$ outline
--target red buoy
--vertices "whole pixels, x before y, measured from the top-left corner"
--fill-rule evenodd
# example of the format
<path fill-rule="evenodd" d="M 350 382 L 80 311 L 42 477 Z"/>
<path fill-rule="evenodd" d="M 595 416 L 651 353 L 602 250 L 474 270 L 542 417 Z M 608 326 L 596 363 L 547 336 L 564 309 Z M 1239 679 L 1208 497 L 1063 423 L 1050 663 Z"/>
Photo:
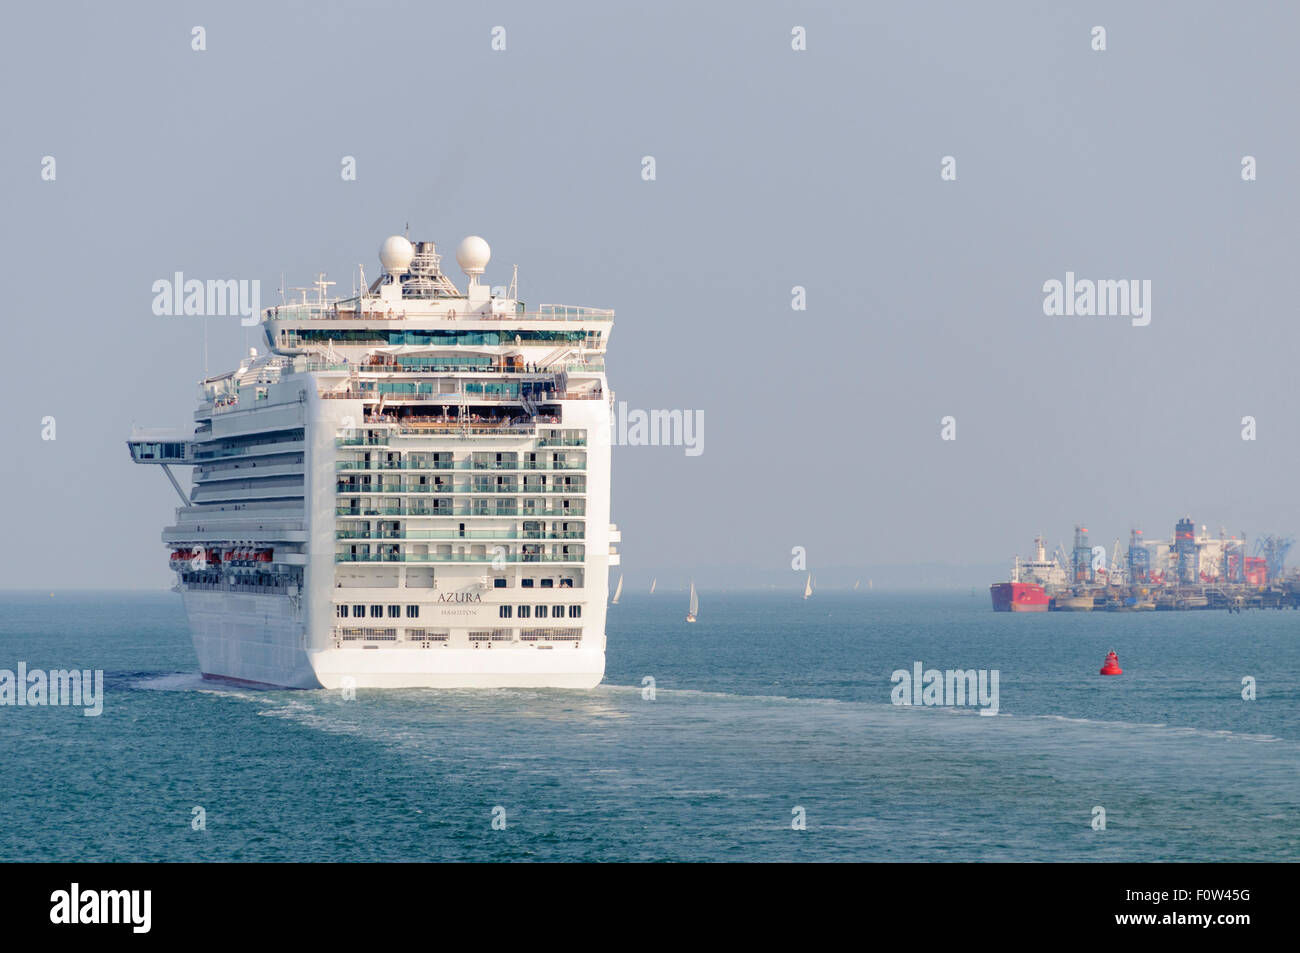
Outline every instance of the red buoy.
<path fill-rule="evenodd" d="M 1103 667 L 1099 670 L 1101 675 L 1119 675 L 1123 674 L 1122 670 L 1119 666 L 1116 653 L 1112 650 L 1108 654 L 1105 659 Z"/>

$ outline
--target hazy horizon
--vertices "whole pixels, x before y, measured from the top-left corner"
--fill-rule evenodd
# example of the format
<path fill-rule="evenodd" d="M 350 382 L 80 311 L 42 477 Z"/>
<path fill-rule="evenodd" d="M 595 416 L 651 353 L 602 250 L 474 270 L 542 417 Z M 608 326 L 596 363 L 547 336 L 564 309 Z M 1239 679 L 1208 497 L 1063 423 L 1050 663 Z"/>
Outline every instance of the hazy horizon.
<path fill-rule="evenodd" d="M 1049 7 L 1025 2 L 986 8 L 928 2 L 899 8 L 667 3 L 618 10 L 594 3 L 432 7 L 415 3 L 183 6 L 24 5 L 6 11 L 4 197 L 8 223 L 0 242 L 10 276 L 5 479 L 35 492 L 14 509 L 0 580 L 17 589 L 165 587 L 172 579 L 160 535 L 178 501 L 162 472 L 131 464 L 124 444 L 131 426 L 190 426 L 205 356 L 212 373 L 231 368 L 260 338 L 236 319 L 153 316 L 151 283 L 172 276 L 260 279 L 265 306 L 324 271 L 345 295 L 358 262 L 376 277 L 378 244 L 394 232 L 436 241 L 455 282 L 454 245 L 471 233 L 492 243 L 486 282 L 506 285 L 518 263 L 520 298 L 616 309 L 607 362 L 611 390 L 630 407 L 703 411 L 704 453 L 631 445 L 614 449 L 613 509 L 626 577 L 802 582 L 791 553 L 799 545 L 820 582 L 926 574 L 976 588 L 1004 578 L 1038 533 L 1067 546 L 1077 521 L 1107 550 L 1134 527 L 1163 540 L 1181 516 L 1230 533 L 1300 535 L 1292 476 L 1300 470 L 1300 418 L 1291 412 L 1295 297 L 1290 287 L 1300 201 L 1288 177 L 1300 144 L 1291 107 L 1299 8 L 1287 4 Z M 1044 283 L 1067 277 L 1151 282 L 1150 321 L 1044 314 Z M 1258 160 L 1258 180 L 1242 180 L 1242 157 Z M 807 50 L 791 50 L 792 27 L 806 28 Z M 1106 27 L 1107 50 L 1091 49 L 1093 26 Z M 356 181 L 340 178 L 343 157 L 356 157 Z M 807 310 L 791 310 L 793 287 L 806 288 Z M 1257 419 L 1257 440 L 1242 440 L 1244 416 Z M 940 439 L 944 417 L 956 417 L 956 440 Z M 943 157 L 956 158 L 956 180 L 940 178 Z M 193 26 L 205 27 L 206 50 L 191 49 Z M 57 419 L 57 440 L 42 440 L 44 417 Z M 656 157 L 656 180 L 641 178 L 645 155 Z M 507 49 L 491 49 L 496 25 L 506 27 Z M 43 157 L 57 160 L 57 178 L 42 180 Z"/>

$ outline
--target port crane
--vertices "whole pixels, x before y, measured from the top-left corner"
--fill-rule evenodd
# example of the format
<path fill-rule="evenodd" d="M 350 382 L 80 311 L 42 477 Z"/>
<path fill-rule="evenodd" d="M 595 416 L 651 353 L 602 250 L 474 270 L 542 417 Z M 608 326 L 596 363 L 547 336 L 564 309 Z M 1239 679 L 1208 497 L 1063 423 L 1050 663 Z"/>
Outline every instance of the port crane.
<path fill-rule="evenodd" d="M 1066 557 L 1065 551 L 1062 543 L 1059 543 L 1054 552 L 1054 557 L 1060 566 L 1067 574 L 1068 577 L 1071 572 L 1071 563 Z"/>
<path fill-rule="evenodd" d="M 1115 537 L 1110 564 L 1108 568 L 1108 582 L 1115 585 L 1121 585 L 1125 583 L 1127 574 L 1126 563 L 1121 560 L 1120 538 Z"/>
<path fill-rule="evenodd" d="M 1268 535 L 1255 540 L 1255 553 L 1257 557 L 1261 556 L 1265 559 L 1270 583 L 1282 579 L 1286 557 L 1295 542 L 1294 537 L 1284 537 Z"/>

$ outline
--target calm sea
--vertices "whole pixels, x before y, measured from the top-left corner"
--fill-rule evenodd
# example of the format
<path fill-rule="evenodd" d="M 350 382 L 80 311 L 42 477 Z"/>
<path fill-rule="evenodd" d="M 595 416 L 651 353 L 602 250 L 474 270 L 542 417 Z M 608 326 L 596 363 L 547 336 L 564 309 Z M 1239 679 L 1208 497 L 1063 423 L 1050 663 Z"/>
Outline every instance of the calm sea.
<path fill-rule="evenodd" d="M 607 683 L 595 691 L 362 691 L 350 702 L 336 692 L 258 691 L 211 687 L 199 679 L 178 595 L 49 592 L 0 595 L 0 668 L 102 668 L 107 682 L 103 716 L 87 719 L 77 709 L 0 707 L 0 860 L 1026 860 L 1282 860 L 1300 857 L 1300 616 L 1292 612 L 1007 615 L 991 612 L 986 595 L 757 594 L 702 591 L 700 622 L 684 624 L 686 593 L 661 590 L 656 596 L 628 595 L 610 612 Z M 926 668 L 998 670 L 1000 715 L 984 718 L 971 708 L 894 707 L 890 674 L 920 661 Z M 1097 670 L 1112 647 L 1127 674 L 1103 679 Z M 1257 699 L 1241 698 L 1245 676 L 1256 679 Z M 1105 808 L 1106 830 L 1093 830 L 1095 807 Z M 207 828 L 194 831 L 195 807 L 202 808 Z M 644 697 L 645 677 L 654 678 L 654 699 Z"/>

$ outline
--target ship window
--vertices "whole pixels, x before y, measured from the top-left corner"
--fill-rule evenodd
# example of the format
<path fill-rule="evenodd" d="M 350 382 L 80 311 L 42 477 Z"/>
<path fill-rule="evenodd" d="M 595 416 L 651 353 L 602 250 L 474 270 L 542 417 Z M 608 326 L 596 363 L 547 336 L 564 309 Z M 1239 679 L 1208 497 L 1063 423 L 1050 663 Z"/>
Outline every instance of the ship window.
<path fill-rule="evenodd" d="M 506 588 L 507 582 L 505 578 L 494 578 L 494 588 Z"/>
<path fill-rule="evenodd" d="M 531 614 L 531 606 L 527 605 L 520 605 L 518 608 L 518 617 L 521 619 L 529 618 Z"/>
<path fill-rule="evenodd" d="M 499 618 L 507 619 L 512 617 L 512 606 L 508 605 L 501 605 L 499 608 Z"/>
<path fill-rule="evenodd" d="M 561 588 L 573 588 L 574 584 L 574 578 L 566 578 L 561 581 Z"/>
<path fill-rule="evenodd" d="M 530 578 L 524 578 L 520 580 L 520 584 L 522 588 L 534 588 L 534 579 Z"/>
<path fill-rule="evenodd" d="M 352 615 L 357 618 L 363 618 L 365 615 L 365 605 L 354 605 Z"/>
<path fill-rule="evenodd" d="M 564 606 L 559 605 L 552 606 L 551 616 L 554 618 L 562 618 L 564 614 Z"/>
<path fill-rule="evenodd" d="M 372 605 L 370 607 L 370 617 L 375 618 L 382 618 L 383 614 L 383 605 Z"/>
<path fill-rule="evenodd" d="M 388 605 L 388 618 L 399 618 L 401 614 L 401 607 L 398 605 Z"/>
<path fill-rule="evenodd" d="M 408 605 L 406 608 L 406 618 L 419 618 L 419 605 Z"/>
<path fill-rule="evenodd" d="M 581 605 L 571 605 L 568 612 L 569 618 L 581 618 Z"/>
<path fill-rule="evenodd" d="M 547 617 L 547 605 L 537 605 L 536 607 L 535 616 L 540 619 Z"/>
<path fill-rule="evenodd" d="M 554 580 L 550 578 L 544 578 L 540 580 L 540 588 L 554 588 Z"/>
<path fill-rule="evenodd" d="M 348 605 L 338 605 L 336 608 L 336 617 L 343 618 L 348 618 Z"/>

